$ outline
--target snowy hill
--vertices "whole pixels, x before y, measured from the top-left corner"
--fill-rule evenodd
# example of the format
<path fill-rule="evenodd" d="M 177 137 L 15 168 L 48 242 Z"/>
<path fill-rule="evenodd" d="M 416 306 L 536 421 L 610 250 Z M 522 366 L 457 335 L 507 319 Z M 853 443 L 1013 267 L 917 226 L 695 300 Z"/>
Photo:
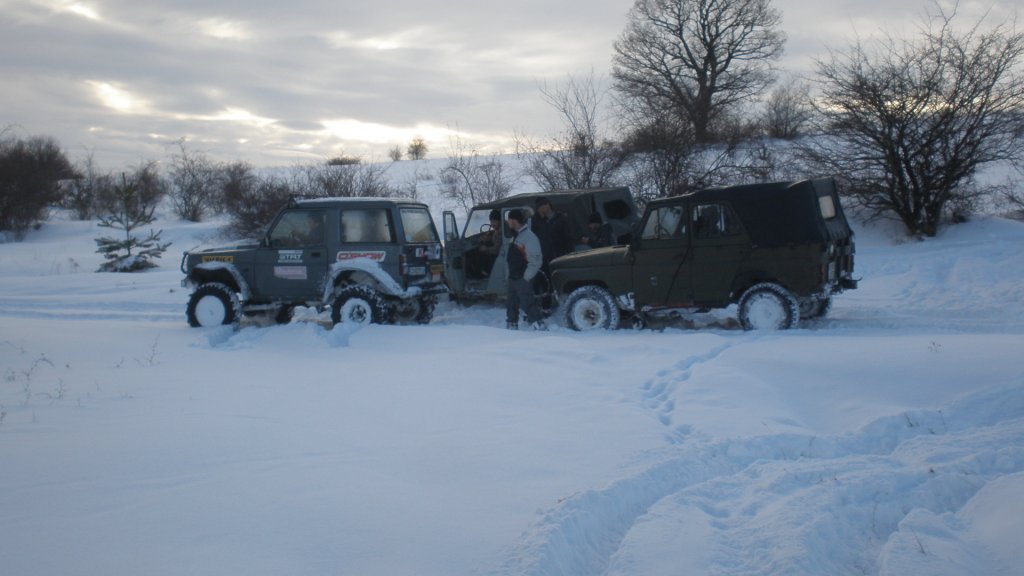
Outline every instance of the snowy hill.
<path fill-rule="evenodd" d="M 372 326 L 356 332 L 325 328 L 309 310 L 289 325 L 197 330 L 186 326 L 178 263 L 181 252 L 213 237 L 216 225 L 157 221 L 172 246 L 156 270 L 139 274 L 97 274 L 96 224 L 55 219 L 20 243 L 0 244 L 0 568 L 4 575 L 388 575 L 766 575 L 1016 575 L 1024 563 L 1019 537 L 1024 525 L 1024 224 L 997 218 L 979 219 L 924 242 L 902 242 L 886 229 L 858 227 L 857 290 L 838 296 L 829 318 L 783 333 L 750 333 L 718 327 L 578 334 L 558 327 L 547 333 L 505 332 L 499 308 L 443 304 L 429 326 Z"/>

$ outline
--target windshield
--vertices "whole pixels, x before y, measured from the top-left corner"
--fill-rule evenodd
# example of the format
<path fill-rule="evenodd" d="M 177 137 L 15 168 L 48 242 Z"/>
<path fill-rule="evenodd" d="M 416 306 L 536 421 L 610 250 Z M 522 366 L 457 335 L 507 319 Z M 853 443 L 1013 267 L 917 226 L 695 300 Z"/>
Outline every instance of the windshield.
<path fill-rule="evenodd" d="M 490 229 L 490 224 L 489 215 L 491 210 L 474 210 L 470 213 L 465 227 L 463 233 L 464 238 L 475 235 Z"/>
<path fill-rule="evenodd" d="M 427 209 L 415 207 L 402 207 L 400 211 L 405 238 L 406 242 L 440 242 L 430 214 Z"/>

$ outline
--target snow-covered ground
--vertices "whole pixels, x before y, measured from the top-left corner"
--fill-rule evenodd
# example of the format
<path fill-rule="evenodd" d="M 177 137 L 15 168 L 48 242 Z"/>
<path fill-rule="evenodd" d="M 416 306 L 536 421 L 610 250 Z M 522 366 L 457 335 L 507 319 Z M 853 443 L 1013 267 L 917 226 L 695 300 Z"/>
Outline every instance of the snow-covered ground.
<path fill-rule="evenodd" d="M 215 224 L 154 223 L 173 244 L 157 270 L 136 274 L 97 274 L 96 224 L 56 218 L 22 242 L 0 245 L 0 573 L 7 575 L 464 575 L 1019 575 L 1024 564 L 1024 224 L 987 216 L 925 242 L 904 241 L 889 229 L 858 227 L 858 289 L 837 297 L 830 317 L 788 332 L 746 333 L 715 322 L 706 327 L 579 334 L 559 327 L 545 333 L 505 331 L 498 307 L 443 304 L 429 326 L 371 326 L 355 332 L 327 328 L 308 310 L 287 326 L 244 325 L 241 330 L 188 328 L 184 316 L 187 293 L 180 287 L 179 254 L 215 233 Z"/>

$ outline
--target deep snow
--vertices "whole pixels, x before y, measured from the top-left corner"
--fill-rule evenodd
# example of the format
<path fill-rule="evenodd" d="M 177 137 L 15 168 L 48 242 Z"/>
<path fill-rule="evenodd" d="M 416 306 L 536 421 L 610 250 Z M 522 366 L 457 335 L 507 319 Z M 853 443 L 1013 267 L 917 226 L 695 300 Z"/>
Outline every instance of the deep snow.
<path fill-rule="evenodd" d="M 178 266 L 181 252 L 213 236 L 216 224 L 154 223 L 173 244 L 157 270 L 136 274 L 93 273 L 102 258 L 93 252 L 96 224 L 57 217 L 21 242 L 0 245 L 0 572 L 6 575 L 372 575 L 733 575 L 742 574 L 1017 575 L 1024 565 L 1024 263 L 1024 224 L 991 216 L 947 230 L 934 240 L 906 241 L 885 227 L 858 227 L 857 290 L 838 296 L 829 317 L 783 333 L 747 333 L 705 316 L 692 327 L 580 334 L 556 327 L 547 333 L 505 331 L 498 307 L 441 305 L 432 325 L 328 329 L 308 310 L 287 326 L 244 325 L 241 330 L 188 328 Z"/>

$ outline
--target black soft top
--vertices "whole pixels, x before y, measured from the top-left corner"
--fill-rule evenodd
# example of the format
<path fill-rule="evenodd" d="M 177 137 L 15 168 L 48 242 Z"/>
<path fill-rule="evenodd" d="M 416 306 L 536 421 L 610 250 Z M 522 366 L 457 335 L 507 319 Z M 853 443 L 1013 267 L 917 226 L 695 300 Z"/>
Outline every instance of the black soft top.
<path fill-rule="evenodd" d="M 735 210 L 755 244 L 766 247 L 793 245 L 809 242 L 835 241 L 840 242 L 852 236 L 852 232 L 844 215 L 834 180 L 830 178 L 820 179 L 755 184 L 705 189 L 688 194 L 692 202 L 713 201 L 728 203 Z M 822 216 L 822 203 L 832 205 L 835 215 L 827 219 Z M 652 202 L 652 207 L 663 202 L 671 203 L 671 198 Z"/>

